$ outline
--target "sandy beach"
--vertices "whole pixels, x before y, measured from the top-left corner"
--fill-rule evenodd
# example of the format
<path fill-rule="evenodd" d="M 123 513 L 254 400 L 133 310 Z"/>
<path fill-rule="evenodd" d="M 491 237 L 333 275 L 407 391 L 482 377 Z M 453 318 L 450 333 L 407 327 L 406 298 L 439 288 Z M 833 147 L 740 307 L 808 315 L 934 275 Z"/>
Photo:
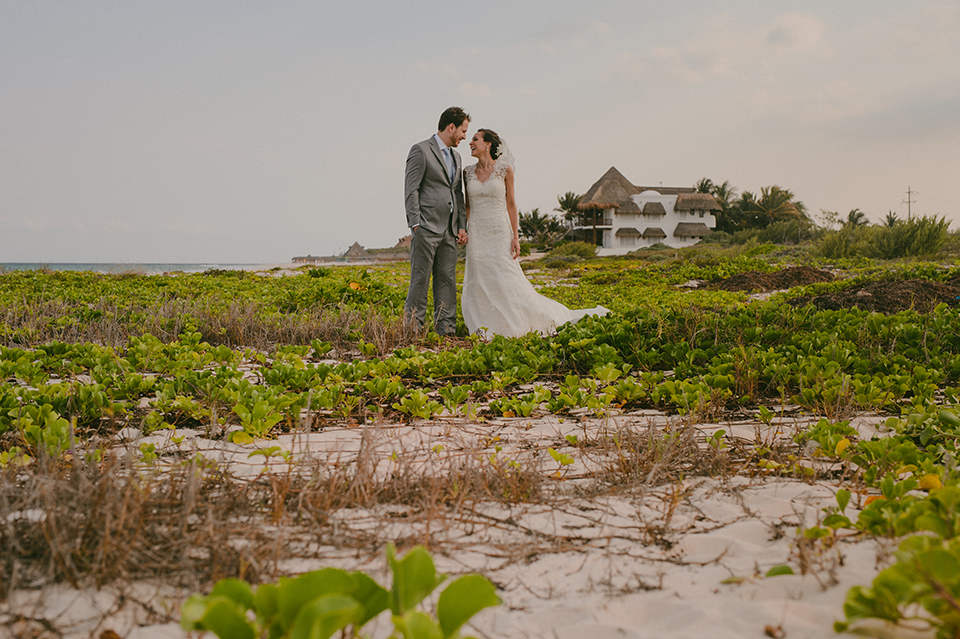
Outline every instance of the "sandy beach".
<path fill-rule="evenodd" d="M 811 482 L 755 475 L 692 476 L 600 490 L 589 479 L 610 466 L 609 454 L 591 451 L 590 442 L 612 433 L 678 431 L 703 439 L 721 428 L 730 444 L 776 443 L 815 417 L 788 414 L 769 426 L 753 421 L 691 424 L 681 418 L 647 410 L 598 418 L 587 414 L 572 417 L 506 418 L 478 422 L 452 416 L 412 424 L 366 423 L 286 435 L 244 446 L 205 438 L 199 432 L 182 429 L 144 437 L 133 428 L 119 432 L 115 446 L 133 448 L 151 444 L 160 452 L 204 455 L 242 482 L 290 470 L 280 455 L 249 457 L 254 450 L 277 446 L 301 464 L 342 467 L 371 462 L 371 476 L 387 482 L 401 472 L 419 477 L 440 476 L 462 460 L 522 459 L 539 467 L 546 480 L 540 499 L 508 506 L 491 499 L 433 511 L 415 505 L 341 509 L 330 514 L 341 537 L 364 540 L 358 545 L 326 544 L 292 522 L 277 522 L 269 532 L 278 549 L 277 572 L 291 575 L 327 566 L 364 570 L 385 584 L 384 542 L 395 541 L 402 551 L 417 543 L 429 545 L 439 570 L 455 575 L 476 570 L 498 585 L 504 605 L 480 613 L 471 627 L 478 637 L 609 638 L 789 637 L 812 638 L 832 636 L 832 623 L 843 618 L 842 604 L 850 586 L 870 583 L 893 548 L 844 537 L 834 546 L 815 548 L 798 543 L 798 527 L 821 523 L 825 508 L 834 505 L 837 486 L 828 481 Z M 55 627 L 65 637 L 113 637 L 107 630 L 132 639 L 187 637 L 177 624 L 179 603 L 192 591 L 167 584 L 137 582 L 78 589 L 63 585 L 12 593 L 2 614 L 24 616 L 23 636 L 45 637 L 43 626 Z M 566 449 L 576 461 L 558 474 L 547 449 L 570 441 L 575 436 L 580 446 Z M 879 418 L 866 416 L 852 422 L 864 437 L 875 433 Z M 789 565 L 795 574 L 765 577 L 771 567 Z M 389 621 L 373 626 L 373 637 L 387 636 Z M 846 514 L 854 517 L 865 495 L 855 496 Z"/>

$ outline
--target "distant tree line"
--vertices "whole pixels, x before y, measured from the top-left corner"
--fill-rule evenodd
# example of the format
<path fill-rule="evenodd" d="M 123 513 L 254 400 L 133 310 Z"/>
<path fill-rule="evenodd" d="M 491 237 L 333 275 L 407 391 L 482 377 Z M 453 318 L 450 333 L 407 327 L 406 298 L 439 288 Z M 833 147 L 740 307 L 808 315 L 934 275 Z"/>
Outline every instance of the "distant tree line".
<path fill-rule="evenodd" d="M 922 216 L 903 220 L 890 210 L 880 224 L 871 224 L 865 213 L 858 208 L 851 209 L 844 218 L 838 212 L 821 211 L 822 224 L 818 226 L 809 216 L 805 205 L 789 190 L 775 185 L 761 188 L 759 197 L 746 190 L 740 196 L 727 180 L 719 185 L 704 177 L 693 186 L 699 192 L 713 195 L 722 208 L 717 214 L 716 232 L 707 240 L 714 243 L 772 242 L 777 244 L 812 242 L 814 253 L 827 258 L 861 257 L 890 258 L 936 255 L 950 239 L 949 224 L 944 218 Z"/>
<path fill-rule="evenodd" d="M 718 185 L 706 177 L 696 183 L 694 187 L 697 192 L 713 195 L 722 208 L 716 216 L 717 220 L 716 230 L 732 234 L 738 231 L 753 229 L 764 229 L 777 222 L 809 220 L 806 207 L 790 190 L 774 185 L 761 188 L 759 196 L 747 190 L 738 196 L 737 191 L 727 180 Z"/>
<path fill-rule="evenodd" d="M 558 206 L 553 210 L 562 215 L 546 214 L 541 214 L 538 208 L 534 208 L 529 213 L 519 212 L 519 233 L 522 240 L 542 250 L 547 250 L 563 242 L 568 227 L 563 220 L 569 220 L 578 212 L 577 207 L 582 196 L 571 191 L 557 197 Z"/>

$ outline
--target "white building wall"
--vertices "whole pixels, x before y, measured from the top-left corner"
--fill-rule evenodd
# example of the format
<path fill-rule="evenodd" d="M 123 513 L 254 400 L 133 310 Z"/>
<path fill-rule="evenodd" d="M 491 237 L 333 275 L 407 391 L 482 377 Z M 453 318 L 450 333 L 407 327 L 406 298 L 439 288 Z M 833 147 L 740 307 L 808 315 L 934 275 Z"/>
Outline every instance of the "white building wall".
<path fill-rule="evenodd" d="M 680 238 L 673 235 L 678 224 L 682 222 L 693 223 L 702 223 L 712 230 L 716 225 L 715 216 L 705 211 L 702 218 L 698 212 L 675 212 L 678 195 L 665 195 L 653 190 L 647 190 L 631 197 L 641 210 L 649 202 L 661 202 L 666 214 L 658 217 L 639 214 L 625 214 L 613 213 L 613 228 L 604 232 L 604 246 L 598 250 L 598 255 L 621 255 L 659 242 L 671 247 L 680 248 L 697 244 L 701 240 L 693 238 Z M 621 228 L 635 228 L 642 234 L 649 227 L 661 228 L 668 236 L 664 238 L 616 238 L 616 231 Z"/>

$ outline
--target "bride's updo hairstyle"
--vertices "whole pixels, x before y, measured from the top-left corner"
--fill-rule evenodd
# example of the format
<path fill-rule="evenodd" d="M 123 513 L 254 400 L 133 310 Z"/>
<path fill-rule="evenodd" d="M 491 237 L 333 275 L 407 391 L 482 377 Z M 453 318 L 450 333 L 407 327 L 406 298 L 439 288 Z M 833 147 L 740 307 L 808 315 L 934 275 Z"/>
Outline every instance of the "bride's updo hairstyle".
<path fill-rule="evenodd" d="M 489 129 L 484 129 L 482 128 L 477 131 L 481 133 L 484 141 L 491 144 L 490 150 L 490 154 L 493 159 L 496 160 L 501 156 L 501 140 L 497 133 Z"/>

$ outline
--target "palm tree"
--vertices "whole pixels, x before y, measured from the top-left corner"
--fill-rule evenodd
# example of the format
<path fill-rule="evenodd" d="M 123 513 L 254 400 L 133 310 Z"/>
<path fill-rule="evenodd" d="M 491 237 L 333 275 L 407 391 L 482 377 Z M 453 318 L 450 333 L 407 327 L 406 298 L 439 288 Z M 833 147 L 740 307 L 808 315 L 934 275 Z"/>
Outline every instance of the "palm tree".
<path fill-rule="evenodd" d="M 892 228 L 893 227 L 900 222 L 900 221 L 896 213 L 892 211 L 889 211 L 884 220 L 884 226 Z"/>
<path fill-rule="evenodd" d="M 736 196 L 736 189 L 730 185 L 729 181 L 725 181 L 721 184 L 717 185 L 707 178 L 703 178 L 695 184 L 695 190 L 700 193 L 707 193 L 713 195 L 717 201 L 725 210 L 730 207 L 732 201 Z"/>
<path fill-rule="evenodd" d="M 545 247 L 554 243 L 563 237 L 566 229 L 557 217 L 550 215 L 539 215 L 539 208 L 535 208 L 529 213 L 520 213 L 518 222 L 521 236 L 539 246 Z"/>
<path fill-rule="evenodd" d="M 740 210 L 743 228 L 765 228 L 770 224 L 778 221 L 795 219 L 800 220 L 807 220 L 807 208 L 802 202 L 796 201 L 793 193 L 776 185 L 767 187 L 762 187 L 759 199 L 750 191 L 744 191 L 741 197 L 732 205 Z"/>
<path fill-rule="evenodd" d="M 579 213 L 578 206 L 582 196 L 572 192 L 567 192 L 563 195 L 557 197 L 559 206 L 554 209 L 554 211 L 562 213 L 564 218 L 569 220 Z"/>
<path fill-rule="evenodd" d="M 869 221 L 864 213 L 857 208 L 849 211 L 845 224 L 846 226 L 855 227 L 863 226 L 869 224 Z"/>
<path fill-rule="evenodd" d="M 731 204 L 736 197 L 736 189 L 730 185 L 729 181 L 725 181 L 719 186 L 707 178 L 703 178 L 694 185 L 695 190 L 700 193 L 707 193 L 713 195 L 722 208 L 721 212 L 717 217 L 717 229 L 732 233 L 740 227 L 740 217 Z"/>
<path fill-rule="evenodd" d="M 714 187 L 714 183 L 708 178 L 704 177 L 699 180 L 694 186 L 696 192 L 703 193 L 712 193 Z"/>

